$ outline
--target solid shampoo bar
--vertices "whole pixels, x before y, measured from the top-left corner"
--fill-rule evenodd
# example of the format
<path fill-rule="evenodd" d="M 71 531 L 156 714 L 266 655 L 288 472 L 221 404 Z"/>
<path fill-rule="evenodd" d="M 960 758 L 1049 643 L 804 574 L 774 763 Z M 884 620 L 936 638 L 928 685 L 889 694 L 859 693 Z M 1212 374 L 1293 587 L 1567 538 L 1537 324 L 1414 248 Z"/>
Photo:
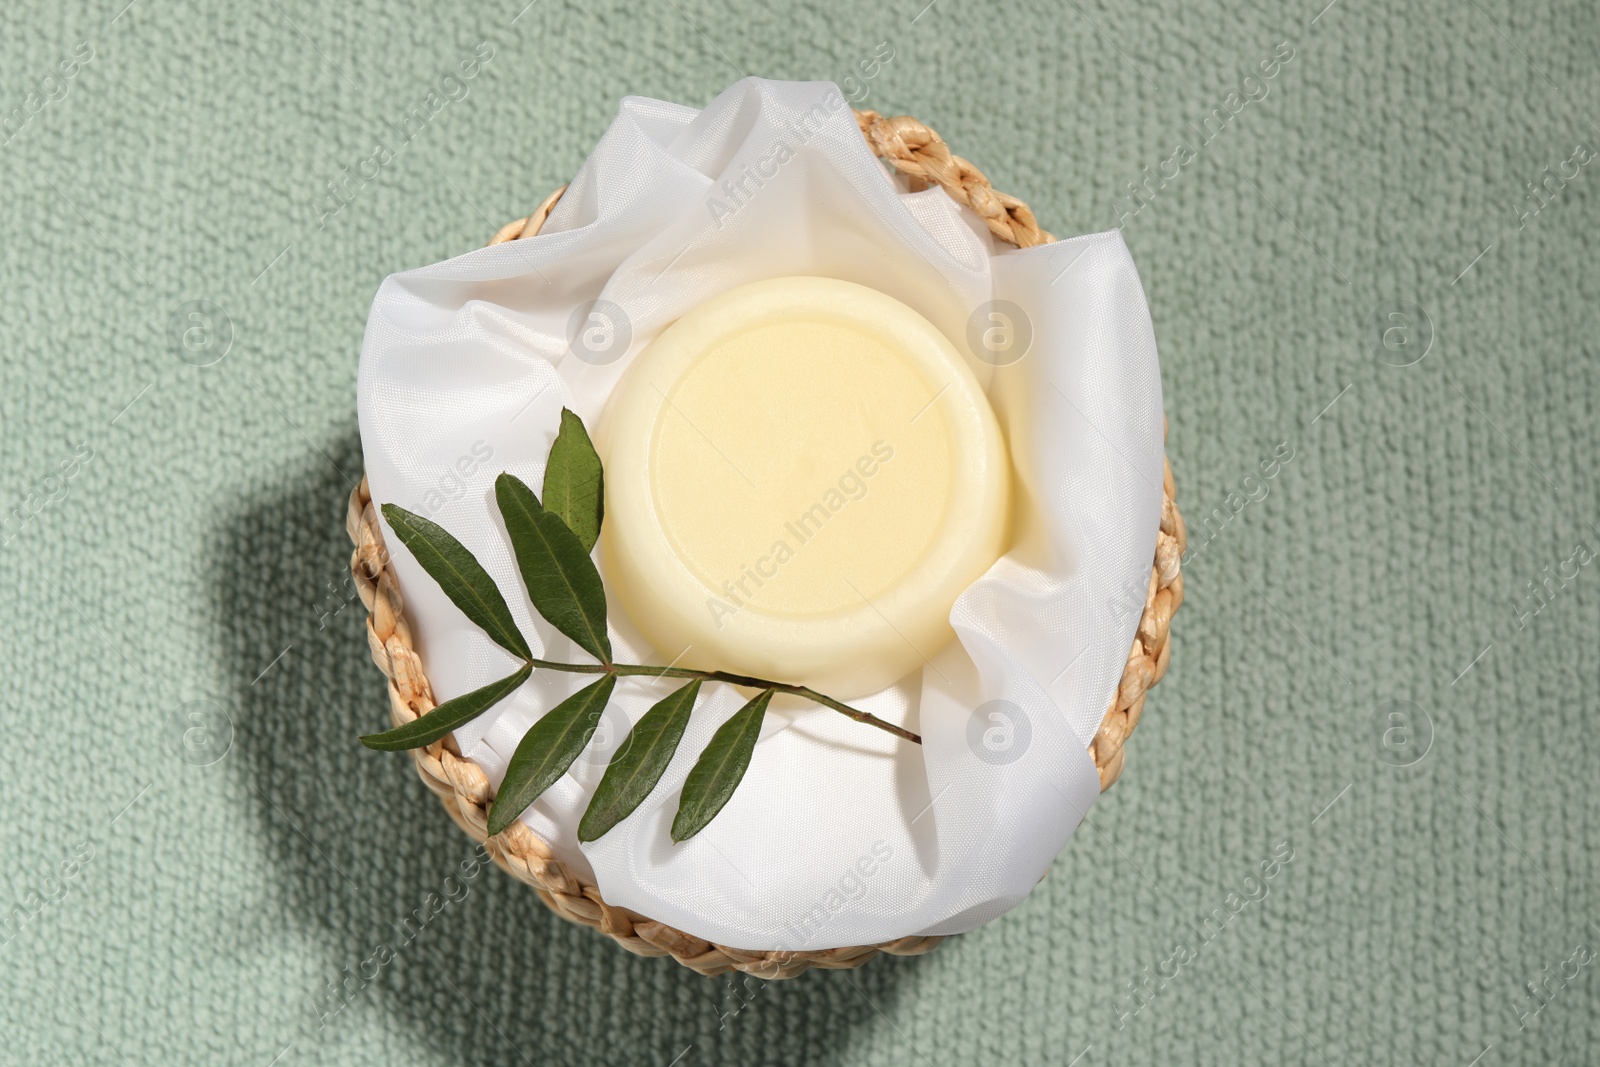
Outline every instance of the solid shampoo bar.
<path fill-rule="evenodd" d="M 689 311 L 651 343 L 625 375 L 606 418 L 604 559 L 609 582 L 629 616 L 662 655 L 681 664 L 809 685 L 847 700 L 883 688 L 924 665 L 953 637 L 948 618 L 953 601 L 1004 551 L 1010 473 L 1003 440 L 986 397 L 961 355 L 931 323 L 903 303 L 865 286 L 826 278 L 788 276 L 738 287 Z"/>

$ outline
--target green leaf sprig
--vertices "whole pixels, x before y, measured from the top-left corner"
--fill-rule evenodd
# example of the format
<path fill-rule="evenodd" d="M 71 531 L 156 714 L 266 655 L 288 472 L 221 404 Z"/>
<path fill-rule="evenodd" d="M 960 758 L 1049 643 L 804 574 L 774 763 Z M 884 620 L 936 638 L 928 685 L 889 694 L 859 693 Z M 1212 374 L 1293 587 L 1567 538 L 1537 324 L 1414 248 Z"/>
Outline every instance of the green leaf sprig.
<path fill-rule="evenodd" d="M 591 555 L 603 520 L 603 464 L 579 416 L 563 408 L 559 431 L 550 451 L 540 498 L 514 474 L 501 473 L 495 483 L 496 499 L 529 600 L 542 617 L 591 656 L 595 663 L 563 663 L 534 657 L 494 580 L 469 551 L 441 526 L 390 503 L 381 509 L 392 530 L 447 596 L 476 626 L 523 662 L 513 674 L 444 703 L 403 726 L 359 739 L 377 750 L 408 750 L 433 744 L 514 693 L 538 669 L 598 675 L 598 679 L 557 704 L 532 726 L 516 748 L 487 817 L 489 834 L 501 833 L 569 769 L 590 741 L 621 677 L 682 678 L 689 682 L 658 702 L 635 724 L 604 773 L 577 828 L 580 841 L 595 841 L 633 813 L 656 787 L 675 754 L 705 681 L 756 689 L 757 693 L 716 731 L 685 780 L 670 835 L 679 843 L 702 831 L 726 805 L 747 772 L 768 706 L 776 693 L 794 694 L 916 744 L 919 735 L 804 686 L 728 672 L 614 662 L 607 628 L 605 590 Z"/>

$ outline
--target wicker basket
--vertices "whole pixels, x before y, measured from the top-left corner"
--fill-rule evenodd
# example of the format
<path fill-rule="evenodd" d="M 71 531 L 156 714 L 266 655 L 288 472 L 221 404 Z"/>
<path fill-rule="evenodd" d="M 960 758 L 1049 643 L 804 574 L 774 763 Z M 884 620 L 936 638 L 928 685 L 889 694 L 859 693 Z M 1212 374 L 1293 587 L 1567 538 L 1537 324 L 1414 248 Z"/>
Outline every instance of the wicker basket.
<path fill-rule="evenodd" d="M 811 951 L 747 951 L 712 943 L 604 901 L 595 886 L 583 884 L 553 856 L 549 847 L 520 821 L 492 839 L 487 839 L 486 818 L 493 792 L 484 771 L 461 756 L 452 736 L 411 753 L 422 781 L 439 796 L 454 820 L 512 876 L 533 886 L 547 906 L 566 919 L 598 929 L 630 951 L 646 956 L 668 956 L 708 977 L 735 969 L 767 979 L 795 976 L 810 967 L 853 968 L 878 954 L 913 955 L 931 950 L 942 938 L 911 936 L 882 944 Z M 1118 689 L 1089 748 L 1104 790 L 1116 780 L 1123 767 L 1125 741 L 1139 721 L 1147 692 L 1166 672 L 1170 654 L 1169 625 L 1184 596 L 1180 564 L 1186 541 L 1185 525 L 1176 507 L 1170 464 L 1166 464 L 1157 547 L 1143 612 Z M 436 703 L 402 611 L 401 600 L 365 478 L 350 496 L 346 527 L 355 545 L 350 567 L 369 615 L 366 629 L 373 659 L 387 678 L 392 721 L 397 727 L 432 709 Z M 952 152 L 932 130 L 911 117 L 884 118 L 872 111 L 855 112 L 864 138 L 878 156 L 909 177 L 914 189 L 936 184 L 979 215 L 997 237 L 1021 248 L 1053 241 L 1023 202 L 993 189 L 979 170 Z M 535 235 L 564 191 L 564 186 L 547 197 L 531 215 L 502 227 L 490 244 Z"/>

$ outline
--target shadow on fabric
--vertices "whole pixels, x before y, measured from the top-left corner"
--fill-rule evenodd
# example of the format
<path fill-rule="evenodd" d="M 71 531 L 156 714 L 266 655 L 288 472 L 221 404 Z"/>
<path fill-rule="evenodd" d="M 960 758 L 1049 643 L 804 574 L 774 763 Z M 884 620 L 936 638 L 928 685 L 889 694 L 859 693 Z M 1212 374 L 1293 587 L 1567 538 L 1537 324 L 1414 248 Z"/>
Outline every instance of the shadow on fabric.
<path fill-rule="evenodd" d="M 295 1044 L 302 1062 L 374 1025 L 407 1034 L 445 1063 L 812 1064 L 838 1063 L 853 1042 L 870 1040 L 896 999 L 901 981 L 930 960 L 881 957 L 854 972 L 811 972 L 788 982 L 763 983 L 740 974 L 706 979 L 666 959 L 643 959 L 550 913 L 531 890 L 485 862 L 468 878 L 461 865 L 479 855 L 400 755 L 365 750 L 356 736 L 388 725 L 382 676 L 371 662 L 364 632 L 365 610 L 348 579 L 345 501 L 361 469 L 359 438 L 351 432 L 323 457 L 313 453 L 270 484 L 243 495 L 213 540 L 212 591 L 226 624 L 215 636 L 233 684 L 234 748 L 227 765 L 276 878 L 278 918 L 319 947 L 321 977 L 302 994 L 303 1026 Z"/>

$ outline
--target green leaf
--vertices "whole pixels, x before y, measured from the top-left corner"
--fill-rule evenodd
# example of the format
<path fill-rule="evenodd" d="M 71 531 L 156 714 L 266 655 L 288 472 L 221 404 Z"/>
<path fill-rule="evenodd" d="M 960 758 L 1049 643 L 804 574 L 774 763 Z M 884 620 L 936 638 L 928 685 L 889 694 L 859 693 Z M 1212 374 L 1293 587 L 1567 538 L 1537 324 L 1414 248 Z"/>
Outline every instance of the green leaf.
<path fill-rule="evenodd" d="M 542 502 L 545 508 L 561 518 L 588 552 L 592 550 L 599 536 L 603 515 L 603 475 L 601 461 L 581 419 L 570 410 L 563 408 L 559 430 L 550 450 L 542 488 Z"/>
<path fill-rule="evenodd" d="M 559 516 L 545 509 L 524 482 L 507 472 L 496 479 L 496 496 L 528 594 L 539 614 L 605 665 L 611 662 L 611 648 L 606 627 L 606 602 L 601 578 L 588 552 Z"/>
<path fill-rule="evenodd" d="M 686 779 L 671 832 L 674 842 L 681 842 L 692 837 L 709 824 L 729 800 L 747 771 L 755 743 L 759 736 L 764 715 L 775 691 L 768 688 L 755 697 L 718 729 Z"/>
<path fill-rule="evenodd" d="M 634 812 L 656 785 L 673 757 L 687 725 L 702 683 L 698 678 L 658 702 L 638 721 L 609 765 L 579 824 L 578 837 L 580 841 L 595 841 Z"/>
<path fill-rule="evenodd" d="M 389 751 L 415 749 L 430 744 L 477 717 L 521 686 L 531 676 L 532 664 L 526 664 L 514 674 L 466 694 L 449 700 L 410 722 L 389 731 L 360 737 L 360 741 L 369 748 Z"/>
<path fill-rule="evenodd" d="M 391 528 L 453 603 L 494 641 L 523 660 L 531 659 L 531 650 L 516 625 L 505 601 L 491 577 L 464 546 L 440 526 L 393 504 L 383 504 L 382 511 Z"/>
<path fill-rule="evenodd" d="M 601 679 L 566 698 L 547 713 L 524 735 L 508 765 L 506 773 L 488 814 L 487 829 L 491 836 L 504 830 L 547 789 L 562 777 L 590 740 L 616 684 L 616 675 L 607 674 Z"/>

